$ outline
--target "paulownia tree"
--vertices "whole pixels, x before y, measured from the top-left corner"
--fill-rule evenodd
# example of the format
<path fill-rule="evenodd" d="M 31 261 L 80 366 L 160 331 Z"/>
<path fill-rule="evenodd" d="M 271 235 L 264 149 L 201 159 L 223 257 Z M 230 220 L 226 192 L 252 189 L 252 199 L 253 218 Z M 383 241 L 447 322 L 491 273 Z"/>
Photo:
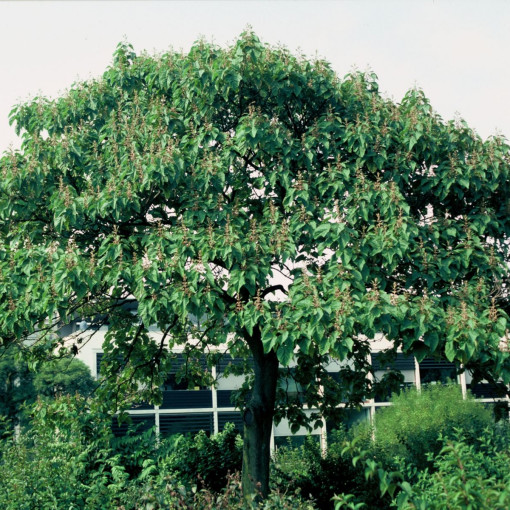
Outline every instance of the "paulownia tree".
<path fill-rule="evenodd" d="M 371 389 L 367 359 L 371 340 L 379 332 L 393 342 L 392 353 L 400 349 L 419 358 L 440 353 L 489 380 L 509 378 L 509 358 L 506 346 L 508 302 L 507 292 L 510 222 L 509 150 L 502 136 L 483 141 L 462 122 L 443 122 L 420 90 L 410 90 L 399 104 L 380 96 L 375 76 L 357 72 L 340 80 L 324 60 L 313 61 L 264 45 L 249 31 L 227 50 L 200 41 L 186 54 L 171 52 L 158 56 L 136 55 L 128 44 L 119 45 L 112 64 L 100 79 L 76 85 L 55 101 L 40 97 L 14 108 L 11 119 L 23 140 L 21 150 L 7 152 L 1 160 L 0 209 L 0 328 L 4 343 L 14 342 L 37 330 L 40 339 L 31 347 L 36 353 L 65 347 L 53 331 L 76 317 L 110 324 L 103 350 L 110 359 L 111 391 L 128 392 L 133 378 L 143 383 L 146 395 L 157 399 L 161 378 L 171 362 L 171 349 L 179 345 L 204 353 L 225 348 L 233 355 L 253 359 L 250 392 L 243 406 L 244 426 L 243 485 L 248 494 L 259 484 L 263 495 L 267 494 L 272 419 L 286 416 L 300 425 L 307 421 L 299 401 L 280 402 L 278 387 L 279 369 L 295 361 L 294 376 L 300 384 L 306 402 L 323 414 L 340 400 L 364 398 Z M 338 382 L 324 368 L 332 358 L 343 363 Z M 137 315 L 125 310 L 130 301 L 137 302 Z M 163 332 L 156 340 L 149 332 L 151 324 Z"/>

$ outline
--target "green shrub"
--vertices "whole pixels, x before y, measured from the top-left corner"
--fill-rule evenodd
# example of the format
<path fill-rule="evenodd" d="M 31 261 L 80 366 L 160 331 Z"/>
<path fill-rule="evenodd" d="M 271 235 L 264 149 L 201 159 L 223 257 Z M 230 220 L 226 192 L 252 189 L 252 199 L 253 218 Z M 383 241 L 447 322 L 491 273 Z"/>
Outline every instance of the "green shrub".
<path fill-rule="evenodd" d="M 462 429 L 468 440 L 477 438 L 485 428 L 493 426 L 494 422 L 491 412 L 469 395 L 463 400 L 460 387 L 454 384 L 446 385 L 427 385 L 419 391 L 413 388 L 392 397 L 391 401 L 393 405 L 379 410 L 375 416 L 375 432 L 374 455 L 388 467 L 392 466 L 394 457 L 400 457 L 420 468 L 433 466 L 426 456 L 430 453 L 437 455 L 442 447 L 440 435 L 449 436 L 457 429 Z"/>
<path fill-rule="evenodd" d="M 378 509 L 389 505 L 392 499 L 388 497 L 382 498 L 379 489 L 379 483 L 373 480 L 366 480 L 364 473 L 364 468 L 361 464 L 353 465 L 353 457 L 343 453 L 346 440 L 353 439 L 353 435 L 341 429 L 333 432 L 329 438 L 327 451 L 323 453 L 318 442 L 311 437 L 307 438 L 304 444 L 298 448 L 293 448 L 289 446 L 279 448 L 273 458 L 273 483 L 278 486 L 287 488 L 292 491 L 298 490 L 305 497 L 312 499 L 319 509 L 333 509 L 332 499 L 335 494 L 344 493 L 352 494 L 355 501 L 362 500 L 374 504 Z M 356 429 L 356 443 L 366 448 L 371 447 L 371 430 L 367 427 Z"/>
<path fill-rule="evenodd" d="M 404 510 L 416 509 L 421 510 L 441 510 L 447 508 L 461 508 L 475 510 L 505 510 L 510 508 L 510 435 L 507 428 L 503 435 L 501 430 L 487 429 L 481 437 L 474 442 L 458 431 L 452 439 L 441 439 L 442 448 L 438 456 L 431 458 L 434 466 L 434 472 L 430 473 L 426 470 L 419 473 L 417 482 L 412 486 L 408 483 L 401 484 L 403 489 L 395 505 Z"/>
<path fill-rule="evenodd" d="M 0 507 L 7 510 L 107 508 L 114 504 L 116 492 L 124 488 L 127 477 L 110 448 L 109 441 L 111 434 L 108 421 L 88 412 L 85 400 L 78 397 L 65 396 L 49 401 L 38 401 L 35 406 L 30 428 L 17 438 L 7 438 L 0 442 Z"/>
<path fill-rule="evenodd" d="M 111 431 L 111 417 L 82 397 L 69 395 L 47 400 L 39 400 L 34 407 L 30 427 L 23 431 L 16 440 L 11 437 L 0 439 L 0 508 L 7 510 L 121 509 L 125 510 L 188 509 L 192 510 L 218 509 L 241 510 L 250 506 L 241 497 L 239 476 L 242 454 L 242 444 L 232 425 L 228 425 L 224 432 L 210 438 L 202 432 L 193 438 L 178 436 L 158 442 L 151 430 L 142 433 L 129 431 L 125 437 L 116 438 Z M 274 491 L 262 505 L 251 504 L 252 508 L 271 510 L 303 510 L 313 508 L 295 493 Z"/>
<path fill-rule="evenodd" d="M 242 439 L 236 431 L 233 424 L 227 423 L 223 432 L 209 437 L 202 431 L 192 437 L 185 437 L 181 435 L 176 435 L 163 442 L 164 449 L 169 452 L 168 457 L 162 460 L 165 471 L 170 473 L 184 485 L 190 486 L 198 482 L 207 488 L 217 492 L 224 488 L 227 482 L 227 474 L 242 470 Z"/>
<path fill-rule="evenodd" d="M 139 501 L 137 509 L 152 510 L 250 510 L 313 510 L 317 508 L 309 502 L 301 498 L 299 492 L 272 490 L 265 501 L 257 504 L 252 497 L 246 501 L 242 495 L 240 479 L 240 472 L 228 475 L 225 488 L 218 492 L 205 488 L 199 489 L 195 486 L 188 487 L 177 484 L 172 478 L 154 480 L 140 492 L 144 495 Z"/>
<path fill-rule="evenodd" d="M 468 434 L 459 429 L 453 430 L 449 438 L 441 436 L 437 439 L 441 449 L 438 454 L 428 454 L 429 467 L 419 469 L 413 464 L 407 464 L 403 458 L 395 459 L 394 470 L 387 470 L 379 460 L 373 458 L 370 450 L 358 445 L 356 440 L 345 443 L 344 453 L 356 459 L 363 468 L 367 479 L 379 485 L 381 500 L 392 498 L 391 506 L 404 510 L 424 510 L 461 509 L 480 510 L 491 509 L 502 510 L 510 507 L 510 426 L 508 422 L 495 424 L 481 431 L 478 438 L 474 438 L 471 430 Z M 358 494 L 342 493 L 335 497 L 335 509 L 384 508 L 388 505 L 375 504 L 372 498 L 360 498 Z"/>
<path fill-rule="evenodd" d="M 87 366 L 79 360 L 71 358 L 63 358 L 47 362 L 34 372 L 29 370 L 27 362 L 23 360 L 20 349 L 14 345 L 7 347 L 0 347 L 0 436 L 11 433 L 17 425 L 26 426 L 28 419 L 25 410 L 35 403 L 37 397 L 53 397 L 64 394 L 74 395 L 76 393 L 86 396 L 90 395 L 96 385 Z"/>
<path fill-rule="evenodd" d="M 452 436 L 457 429 L 462 429 L 467 444 L 479 444 L 476 440 L 486 428 L 494 429 L 495 425 L 491 412 L 469 396 L 463 401 L 459 385 L 427 385 L 419 392 L 413 389 L 392 397 L 392 405 L 376 412 L 375 429 L 367 422 L 354 427 L 349 432 L 335 431 L 328 441 L 327 451 L 323 454 L 318 444 L 310 439 L 300 448 L 283 447 L 278 450 L 274 458 L 273 475 L 274 483 L 300 491 L 304 496 L 313 498 L 319 509 L 333 508 L 331 498 L 336 494 L 348 494 L 345 504 L 353 508 L 362 503 L 365 508 L 383 509 L 391 506 L 392 496 L 387 490 L 381 495 L 381 487 L 391 483 L 399 466 L 406 465 L 406 477 L 411 481 L 426 466 L 430 471 L 436 469 L 434 459 L 443 447 L 442 436 Z M 376 475 L 379 468 L 387 474 L 383 481 Z M 356 448 L 346 448 L 346 443 L 353 441 Z"/>

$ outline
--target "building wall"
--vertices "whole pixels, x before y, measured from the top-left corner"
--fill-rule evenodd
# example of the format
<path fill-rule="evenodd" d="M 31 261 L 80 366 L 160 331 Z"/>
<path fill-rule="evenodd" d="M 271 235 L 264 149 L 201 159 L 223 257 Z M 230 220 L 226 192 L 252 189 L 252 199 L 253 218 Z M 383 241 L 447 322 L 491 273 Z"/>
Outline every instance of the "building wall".
<path fill-rule="evenodd" d="M 182 388 L 170 377 L 163 389 L 163 401 L 161 406 L 139 405 L 129 411 L 134 423 L 143 423 L 145 429 L 154 426 L 163 437 L 178 432 L 193 433 L 203 430 L 212 434 L 222 430 L 227 422 L 233 422 L 238 430 L 242 433 L 242 417 L 230 400 L 230 394 L 241 386 L 245 377 L 230 375 L 226 377 L 222 376 L 226 363 L 240 361 L 225 357 L 217 366 L 212 368 L 212 375 L 218 383 L 214 387 L 191 390 Z M 376 379 L 380 379 L 388 369 L 398 369 L 404 375 L 404 386 L 415 386 L 420 388 L 423 383 L 443 382 L 454 377 L 461 386 L 464 396 L 471 385 L 470 374 L 455 375 L 455 367 L 453 363 L 428 359 L 423 360 L 419 365 L 415 358 L 398 354 L 393 363 L 386 363 L 379 352 L 388 347 L 388 343 L 379 337 L 373 344 L 374 349 L 371 355 L 371 361 Z M 102 353 L 102 345 L 107 328 L 104 327 L 93 332 L 89 339 L 90 332 L 82 333 L 86 339 L 77 357 L 89 366 L 93 375 L 98 378 Z M 348 424 L 373 418 L 378 409 L 388 405 L 390 395 L 381 395 L 365 401 L 360 408 L 346 411 L 345 418 Z M 272 447 L 287 443 L 288 438 L 297 445 L 309 432 L 303 428 L 293 434 L 286 419 L 278 424 L 273 426 Z M 490 385 L 478 385 L 470 388 L 483 402 L 492 403 L 496 395 Z M 340 424 L 329 422 L 321 428 L 315 429 L 312 433 L 325 446 L 327 433 Z M 334 362 L 327 367 L 330 372 L 338 372 L 340 365 Z M 115 427 L 116 433 L 121 434 L 127 425 Z M 161 334 L 155 329 L 152 334 L 156 336 Z"/>

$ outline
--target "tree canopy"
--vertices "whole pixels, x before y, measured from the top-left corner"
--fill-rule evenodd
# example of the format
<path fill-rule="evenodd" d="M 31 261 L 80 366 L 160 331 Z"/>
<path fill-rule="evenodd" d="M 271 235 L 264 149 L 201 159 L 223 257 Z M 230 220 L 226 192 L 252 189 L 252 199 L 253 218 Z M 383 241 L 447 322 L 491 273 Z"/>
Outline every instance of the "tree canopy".
<path fill-rule="evenodd" d="M 78 393 L 85 396 L 89 396 L 97 385 L 91 376 L 89 368 L 82 362 L 76 359 L 66 358 L 50 361 L 41 366 L 36 372 L 30 371 L 27 363 L 19 354 L 17 346 L 6 346 L 0 348 L 0 437 L 4 431 L 8 434 L 12 432 L 14 427 L 18 425 L 25 425 L 30 405 L 35 403 L 38 397 L 47 398 L 65 394 L 70 395 Z"/>
<path fill-rule="evenodd" d="M 277 404 L 278 367 L 297 360 L 294 376 L 301 385 L 306 402 L 324 412 L 342 399 L 362 400 L 370 390 L 369 341 L 380 332 L 398 348 L 419 358 L 442 353 L 482 377 L 510 379 L 507 343 L 508 296 L 507 292 L 510 221 L 509 147 L 502 136 L 484 141 L 462 121 L 442 121 L 421 90 L 410 90 L 399 104 L 381 96 L 374 74 L 354 73 L 340 79 L 326 62 L 293 55 L 286 49 L 267 46 L 249 31 L 226 49 L 199 40 L 187 54 L 170 51 L 158 56 L 136 55 L 129 44 L 119 44 L 110 67 L 100 79 L 73 85 L 67 94 L 53 100 L 41 97 L 14 107 L 10 118 L 23 140 L 21 150 L 7 152 L 0 161 L 0 330 L 5 344 L 37 331 L 40 339 L 31 350 L 66 349 L 65 342 L 54 335 L 54 327 L 78 317 L 110 324 L 104 348 L 113 365 L 121 356 L 123 370 L 115 375 L 115 390 L 127 391 L 134 374 L 156 398 L 161 377 L 171 362 L 170 350 L 179 344 L 205 353 L 225 345 L 232 356 L 253 357 L 252 393 L 245 405 L 245 472 L 267 492 L 266 474 L 272 418 L 286 415 L 297 423 L 306 423 L 299 402 Z M 343 362 L 339 384 L 325 372 L 329 359 Z M 164 333 L 157 341 L 148 334 L 152 324 Z M 124 309 L 130 301 L 137 302 L 137 316 Z"/>

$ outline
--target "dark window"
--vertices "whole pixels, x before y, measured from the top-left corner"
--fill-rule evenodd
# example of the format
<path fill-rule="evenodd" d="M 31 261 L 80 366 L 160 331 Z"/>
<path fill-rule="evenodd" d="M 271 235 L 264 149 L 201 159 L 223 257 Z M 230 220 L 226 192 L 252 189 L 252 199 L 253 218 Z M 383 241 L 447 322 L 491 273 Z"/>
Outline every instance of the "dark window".
<path fill-rule="evenodd" d="M 367 421 L 369 418 L 369 410 L 366 408 L 358 409 L 346 408 L 338 410 L 338 420 L 332 420 L 330 419 L 326 421 L 326 428 L 328 436 L 335 430 L 339 429 L 343 427 L 347 428 L 347 429 L 359 423 Z"/>
<path fill-rule="evenodd" d="M 100 373 L 100 369 L 101 361 L 104 355 L 102 352 L 96 354 L 96 376 L 99 377 Z"/>
<path fill-rule="evenodd" d="M 219 412 L 218 415 L 218 421 L 219 431 L 224 430 L 226 423 L 233 423 L 237 431 L 242 435 L 243 433 L 244 425 L 242 416 L 240 412 Z"/>
<path fill-rule="evenodd" d="M 419 363 L 420 371 L 420 379 L 422 384 L 437 382 L 444 383 L 457 380 L 455 363 L 440 359 L 430 358 L 426 358 L 421 362 Z"/>
<path fill-rule="evenodd" d="M 467 387 L 475 397 L 480 398 L 504 398 L 506 394 L 504 387 L 489 383 L 478 383 L 476 384 L 468 384 Z"/>
<path fill-rule="evenodd" d="M 234 407 L 234 405 L 231 400 L 231 397 L 233 393 L 233 390 L 217 390 L 217 406 L 220 407 Z"/>
<path fill-rule="evenodd" d="M 246 358 L 233 357 L 229 354 L 224 354 L 226 355 L 222 356 L 217 365 L 217 370 L 218 374 L 223 374 L 228 367 L 232 373 L 237 373 L 235 369 L 241 370 L 246 363 L 249 367 L 253 366 L 253 357 Z"/>
<path fill-rule="evenodd" d="M 162 403 L 160 407 L 163 409 L 189 409 L 208 408 L 212 407 L 212 390 L 206 386 L 190 385 L 190 381 L 182 371 L 186 362 L 185 357 L 181 354 L 177 354 L 175 361 L 174 361 L 162 387 Z M 204 357 L 199 362 L 201 370 L 206 370 L 206 362 Z"/>
<path fill-rule="evenodd" d="M 130 415 L 130 419 L 119 424 L 117 417 L 114 417 L 112 423 L 112 430 L 115 436 L 121 436 L 125 435 L 129 427 L 136 427 L 136 430 L 140 432 L 145 431 L 155 426 L 155 419 L 154 415 Z"/>
<path fill-rule="evenodd" d="M 195 434 L 202 430 L 203 430 L 209 435 L 213 433 L 213 413 L 195 413 L 193 414 L 160 414 L 159 418 L 160 430 L 160 434 L 164 437 L 179 433 L 186 434 Z"/>
<path fill-rule="evenodd" d="M 387 357 L 384 353 L 371 353 L 372 362 L 372 366 L 374 371 L 390 370 L 405 371 L 414 371 L 415 367 L 415 362 L 413 356 L 407 356 L 402 353 L 397 353 L 396 358 L 392 359 Z"/>
<path fill-rule="evenodd" d="M 210 408 L 212 407 L 212 390 L 164 390 L 162 395 L 163 399 L 160 409 L 187 409 Z"/>

